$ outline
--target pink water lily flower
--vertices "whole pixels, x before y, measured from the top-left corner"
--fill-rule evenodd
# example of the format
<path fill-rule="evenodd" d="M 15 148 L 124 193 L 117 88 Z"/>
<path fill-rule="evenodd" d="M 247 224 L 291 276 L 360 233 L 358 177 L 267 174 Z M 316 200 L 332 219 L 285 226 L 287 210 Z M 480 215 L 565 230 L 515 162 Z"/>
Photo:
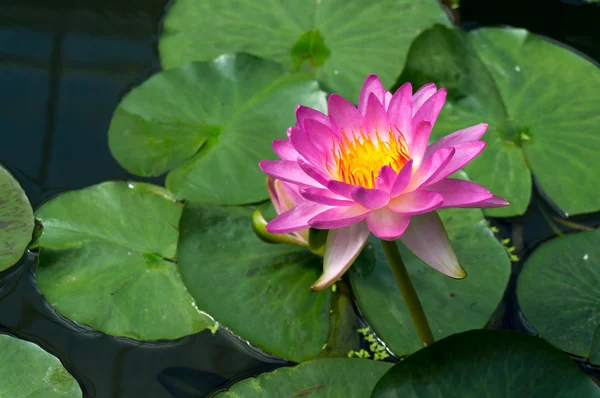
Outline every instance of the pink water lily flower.
<path fill-rule="evenodd" d="M 272 147 L 281 160 L 260 161 L 260 168 L 270 176 L 297 186 L 304 201 L 277 216 L 265 228 L 272 233 L 291 233 L 309 228 L 330 229 L 325 252 L 323 274 L 310 288 L 321 290 L 333 284 L 350 266 L 363 248 L 370 233 L 383 240 L 399 239 L 426 264 L 453 278 L 466 276 L 453 251 L 443 224 L 436 210 L 457 207 L 492 207 L 505 206 L 509 203 L 476 183 L 447 177 L 464 166 L 484 149 L 486 143 L 480 140 L 488 124 L 480 124 L 457 131 L 428 146 L 430 132 L 446 100 L 446 89 L 437 89 L 433 83 L 426 84 L 413 94 L 411 84 L 405 83 L 393 95 L 385 89 L 376 75 L 366 77 L 358 102 L 358 108 L 340 96 L 333 94 L 328 98 L 328 115 L 301 105 L 296 110 L 297 123 L 287 131 L 288 139 L 275 140 Z"/>

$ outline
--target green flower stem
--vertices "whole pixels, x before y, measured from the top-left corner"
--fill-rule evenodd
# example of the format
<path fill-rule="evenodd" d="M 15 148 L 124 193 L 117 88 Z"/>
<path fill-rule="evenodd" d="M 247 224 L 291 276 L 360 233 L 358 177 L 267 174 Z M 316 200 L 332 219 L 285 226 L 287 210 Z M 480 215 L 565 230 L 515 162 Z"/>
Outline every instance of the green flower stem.
<path fill-rule="evenodd" d="M 410 314 L 415 328 L 424 347 L 432 345 L 434 340 L 429 324 L 421 304 L 402 259 L 395 241 L 389 241 L 381 240 L 383 248 L 397 283 Z"/>

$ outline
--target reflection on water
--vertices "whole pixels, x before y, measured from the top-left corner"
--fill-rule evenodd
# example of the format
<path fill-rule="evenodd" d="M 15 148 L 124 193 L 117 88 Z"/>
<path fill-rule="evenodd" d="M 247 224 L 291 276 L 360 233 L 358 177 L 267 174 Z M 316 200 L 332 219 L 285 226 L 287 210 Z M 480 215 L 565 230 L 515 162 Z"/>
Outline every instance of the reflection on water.
<path fill-rule="evenodd" d="M 81 188 L 111 179 L 141 179 L 130 175 L 115 162 L 108 149 L 107 132 L 112 114 L 120 98 L 132 87 L 139 84 L 159 69 L 156 51 L 157 33 L 166 0 L 21 0 L 0 2 L 0 160 L 16 175 L 35 207 L 61 191 Z M 198 397 L 229 381 L 271 369 L 282 364 L 252 350 L 247 345 L 221 329 L 214 335 L 207 331 L 172 342 L 142 343 L 112 337 L 68 321 L 55 312 L 43 299 L 34 282 L 35 256 L 28 253 L 19 265 L 0 274 L 0 330 L 36 342 L 61 359 L 82 385 L 87 397 Z M 600 34 L 597 30 L 600 8 L 595 5 L 567 4 L 557 0 L 543 2 L 545 13 L 540 13 L 542 2 L 462 0 L 461 20 L 465 27 L 508 24 L 529 29 L 567 43 L 597 60 L 600 59 Z M 504 222 L 499 224 L 505 237 L 513 235 L 526 252 L 553 234 L 534 205 L 516 229 Z M 503 327 L 522 329 L 512 291 L 508 291 Z M 590 225 L 598 225 L 598 215 L 576 219 Z M 152 179 L 154 183 L 162 184 L 162 179 Z"/>

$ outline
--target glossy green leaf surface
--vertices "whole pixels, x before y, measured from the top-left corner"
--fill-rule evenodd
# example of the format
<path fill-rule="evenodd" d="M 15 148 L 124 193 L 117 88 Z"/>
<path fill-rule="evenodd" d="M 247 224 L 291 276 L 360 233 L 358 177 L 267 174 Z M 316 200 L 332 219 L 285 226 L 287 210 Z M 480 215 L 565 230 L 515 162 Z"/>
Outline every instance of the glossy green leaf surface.
<path fill-rule="evenodd" d="M 13 178 L 9 172 L 0 165 L 0 272 L 15 264 L 21 258 L 27 247 L 31 239 L 34 226 L 33 210 L 25 193 L 17 181 Z"/>
<path fill-rule="evenodd" d="M 348 330 L 353 312 L 350 300 L 337 297 L 341 290 L 334 294 L 330 289 L 320 292 L 311 292 L 310 285 L 319 277 L 322 266 L 322 259 L 308 251 L 306 247 L 283 244 L 269 244 L 258 239 L 251 229 L 250 209 L 202 206 L 188 203 L 184 208 L 178 252 L 178 259 L 183 281 L 199 307 L 211 314 L 218 322 L 262 350 L 296 362 L 300 362 L 322 355 L 345 355 L 359 341 L 354 325 L 349 336 Z M 350 341 L 353 334 L 355 341 Z"/>
<path fill-rule="evenodd" d="M 80 190 L 65 193 L 44 204 L 36 213 L 44 226 L 43 233 L 34 244 L 41 249 L 38 260 L 37 282 L 47 301 L 66 317 L 109 334 L 143 340 L 174 339 L 198 332 L 211 325 L 212 321 L 199 311 L 182 283 L 175 259 L 179 218 L 183 207 L 165 189 L 145 183 L 107 182 Z"/>
<path fill-rule="evenodd" d="M 143 176 L 159 175 L 171 170 L 167 177 L 166 185 L 177 197 L 205 203 L 233 205 L 257 202 L 267 198 L 264 182 L 265 176 L 258 166 L 260 159 L 275 159 L 271 144 L 274 139 L 286 137 L 286 130 L 295 123 L 295 109 L 300 104 L 323 110 L 325 106 L 325 94 L 319 90 L 318 84 L 306 73 L 288 74 L 281 65 L 245 55 L 224 55 L 212 61 L 189 64 L 177 69 L 160 72 L 129 93 L 119 105 L 113 117 L 109 132 L 109 143 L 113 156 L 130 172 Z"/>
<path fill-rule="evenodd" d="M 282 368 L 236 383 L 227 391 L 216 395 L 216 397 L 227 398 L 242 398 L 260 396 L 276 398 L 283 398 L 307 396 L 318 398 L 340 397 L 349 398 L 361 398 L 368 397 L 375 384 L 379 379 L 393 364 L 362 359 L 334 358 L 327 358 L 306 362 L 294 367 Z"/>
<path fill-rule="evenodd" d="M 518 279 L 517 288 L 518 300 L 525 317 L 542 337 L 571 354 L 586 358 L 596 365 L 600 365 L 600 314 L 599 310 L 600 292 L 600 230 L 571 234 L 550 240 L 535 250 L 527 260 Z"/>
<path fill-rule="evenodd" d="M 35 344 L 4 334 L 0 334 L 0 384 L 0 397 L 15 398 L 81 398 L 83 394 L 77 382 L 62 365 L 59 359 L 51 355 Z"/>
<path fill-rule="evenodd" d="M 600 147 L 600 136 L 597 132 L 600 121 L 600 71 L 597 66 L 577 54 L 521 29 L 485 28 L 466 33 L 437 26 L 419 36 L 412 45 L 405 70 L 400 80 L 419 85 L 431 81 L 448 89 L 448 100 L 435 126 L 433 136 L 438 137 L 474 124 L 485 122 L 490 125 L 483 139 L 487 142 L 487 147 L 480 156 L 466 167 L 469 177 L 512 202 L 510 207 L 485 210 L 486 214 L 494 216 L 513 216 L 523 214 L 527 208 L 531 194 L 531 173 L 535 178 L 541 189 L 565 214 L 579 214 L 600 210 L 600 196 L 596 195 L 596 176 L 600 163 L 596 148 Z"/>
<path fill-rule="evenodd" d="M 461 265 L 468 274 L 466 278 L 459 280 L 451 279 L 423 263 L 403 245 L 398 241 L 401 254 L 430 324 L 434 337 L 438 339 L 467 330 L 481 328 L 487 324 L 502 298 L 509 278 L 511 266 L 505 250 L 490 230 L 479 209 L 448 209 L 439 212 L 449 234 L 452 245 Z M 360 308 L 375 332 L 395 354 L 402 356 L 410 354 L 421 348 L 421 344 L 379 241 L 372 237 L 351 269 L 350 276 Z"/>
<path fill-rule="evenodd" d="M 159 44 L 162 65 L 166 69 L 180 66 L 192 61 L 206 61 L 224 53 L 245 52 L 280 63 L 288 68 L 296 69 L 304 63 L 306 69 L 314 70 L 317 78 L 328 90 L 349 98 L 355 98 L 366 76 L 371 73 L 377 73 L 385 85 L 391 85 L 402 70 L 410 43 L 422 31 L 436 22 L 448 23 L 444 13 L 435 0 L 424 0 L 417 2 L 406 0 L 379 0 L 366 2 L 359 0 L 293 0 L 289 1 L 267 0 L 259 4 L 250 0 L 176 0 L 168 10 Z"/>
<path fill-rule="evenodd" d="M 451 398 L 484 397 L 495 398 L 518 397 L 593 398 L 600 396 L 600 388 L 580 370 L 575 362 L 559 350 L 539 338 L 515 332 L 488 330 L 475 330 L 451 336 L 417 352 L 390 369 L 377 384 L 371 396 L 373 398 Z"/>

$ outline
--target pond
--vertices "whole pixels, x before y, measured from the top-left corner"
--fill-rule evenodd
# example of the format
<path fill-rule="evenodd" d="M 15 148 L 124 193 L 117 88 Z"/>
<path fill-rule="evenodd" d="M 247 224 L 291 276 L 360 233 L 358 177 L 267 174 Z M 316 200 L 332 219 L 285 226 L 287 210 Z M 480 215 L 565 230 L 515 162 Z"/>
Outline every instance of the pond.
<path fill-rule="evenodd" d="M 157 176 L 142 177 L 125 169 L 135 169 L 136 159 L 128 157 L 132 149 L 124 144 L 111 153 L 107 138 L 116 109 L 130 91 L 161 70 L 158 42 L 169 1 L 151 0 L 63 1 L 43 2 L 25 0 L 0 4 L 0 44 L 2 95 L 0 162 L 17 179 L 35 211 L 57 195 L 108 181 L 128 181 L 136 189 L 145 190 L 141 182 L 164 186 L 167 167 Z M 132 333 L 114 333 L 130 337 L 115 337 L 71 320 L 56 310 L 56 303 L 46 301 L 36 280 L 38 249 L 32 246 L 16 264 L 0 273 L 0 332 L 33 342 L 61 360 L 65 368 L 75 377 L 85 397 L 201 397 L 240 380 L 293 363 L 255 348 L 223 327 L 212 327 L 197 333 L 174 333 L 175 339 L 141 338 L 137 341 Z M 485 312 L 484 321 L 492 328 L 537 333 L 525 318 L 517 302 L 516 280 L 525 262 L 540 245 L 558 236 L 571 237 L 576 231 L 591 232 L 600 225 L 598 209 L 584 199 L 571 202 L 541 174 L 534 182 L 532 198 L 517 199 L 523 210 L 513 214 L 488 212 L 491 228 L 512 257 L 512 270 L 507 287 L 494 293 L 504 297 L 491 318 Z M 463 29 L 470 30 L 485 26 L 522 28 L 555 41 L 597 68 L 600 57 L 599 4 L 577 1 L 482 2 L 462 0 L 452 13 Z M 354 294 L 364 294 L 376 306 L 378 297 L 354 278 L 374 278 L 368 261 L 363 259 L 354 267 L 358 270 L 350 276 L 356 290 L 338 295 L 351 300 L 365 313 L 356 325 L 363 328 L 373 309 Z M 192 177 L 180 174 L 166 183 L 171 189 L 200 198 L 199 202 L 233 205 L 257 202 L 268 197 L 246 196 L 247 202 L 228 192 L 201 193 L 181 187 L 180 181 Z M 382 340 L 398 355 L 410 354 L 415 349 L 385 338 L 394 330 L 394 317 L 383 311 L 370 322 Z M 323 85 L 355 102 L 360 86 L 345 90 L 335 78 L 334 70 Z M 415 51 L 402 77 L 415 82 L 422 78 L 418 56 L 428 51 Z M 519 147 L 530 138 L 529 126 L 506 125 L 507 134 L 518 136 L 514 144 Z M 212 148 L 218 128 L 209 124 L 202 127 L 207 137 L 191 153 Z M 600 371 L 586 359 L 577 358 L 582 369 L 598 381 Z M 202 216 L 192 205 L 182 211 L 198 223 L 216 215 Z M 302 263 L 295 252 L 273 253 L 285 262 Z M 218 261 L 209 254 L 197 252 L 193 247 L 177 256 L 204 256 L 205 261 Z M 137 223 L 128 239 L 135 233 L 153 235 L 153 228 Z M 526 291 L 519 293 L 537 315 L 542 311 Z M 49 292 L 60 278 L 49 275 L 41 288 Z M 579 245 L 581 240 L 554 249 L 556 256 Z M 543 268 L 548 258 L 531 257 L 531 267 Z M 64 214 L 78 213 L 76 200 L 65 204 Z M 176 303 L 180 299 L 163 290 L 161 300 Z M 245 311 L 253 307 L 233 303 L 228 311 Z M 152 261 L 173 260 L 163 253 L 152 253 Z M 515 190 L 532 185 L 529 171 L 525 183 L 516 181 Z M 132 201 L 127 211 L 134 215 L 145 215 Z M 319 31 L 307 35 L 310 46 L 319 41 Z M 165 45 L 174 55 L 165 62 L 181 62 L 178 52 Z M 196 300 L 203 288 L 187 286 Z M 452 36 L 447 27 L 438 26 L 437 34 Z M 296 352 L 284 351 L 288 359 L 304 358 Z M 568 188 L 589 183 L 572 178 Z M 181 270 L 184 280 L 200 272 Z M 448 101 L 459 104 L 450 85 Z M 592 293 L 597 300 L 600 285 L 591 284 Z M 218 242 L 199 237 L 206 244 L 219 248 Z M 316 390 L 302 390 L 302 395 L 319 396 Z M 252 295 L 240 288 L 240 302 Z M 485 248 L 476 248 L 480 259 L 486 258 Z M 107 255 L 102 249 L 86 259 L 93 265 L 93 255 Z M 357 350 L 369 348 L 369 340 L 363 340 Z M 599 168 L 582 178 L 600 176 Z M 319 68 L 321 61 L 311 59 L 312 67 Z M 168 105 L 157 102 L 155 113 Z M 94 297 L 81 296 L 81 300 L 93 303 Z M 575 320 L 557 315 L 561 323 Z M 477 175 L 476 170 L 467 168 L 468 176 Z M 92 216 L 111 218 L 109 214 L 98 213 Z M 252 324 L 253 312 L 244 315 Z M 295 106 L 293 98 L 281 102 Z M 36 218 L 54 217 L 42 212 Z M 297 56 L 303 57 L 301 40 Z M 278 327 L 264 323 L 265 330 Z M 553 343 L 568 351 L 557 339 Z M 600 365 L 600 353 L 596 354 L 596 365 Z M 5 358 L 0 351 L 0 369 Z M 243 180 L 238 193 L 246 190 Z M 530 320 L 541 323 L 533 313 Z M 471 239 L 488 239 L 475 234 Z M 442 217 L 448 226 L 454 221 Z M 191 223 L 179 227 L 194 229 Z M 526 275 L 528 279 L 535 280 L 537 275 Z M 96 284 L 110 283 L 99 278 Z M 597 76 L 589 85 L 599 83 Z M 449 80 L 442 72 L 440 80 Z M 330 37 L 323 35 L 326 46 Z M 103 324 L 110 330 L 110 320 Z M 493 285 L 492 279 L 481 282 Z M 200 34 L 195 40 L 202 45 Z"/>

